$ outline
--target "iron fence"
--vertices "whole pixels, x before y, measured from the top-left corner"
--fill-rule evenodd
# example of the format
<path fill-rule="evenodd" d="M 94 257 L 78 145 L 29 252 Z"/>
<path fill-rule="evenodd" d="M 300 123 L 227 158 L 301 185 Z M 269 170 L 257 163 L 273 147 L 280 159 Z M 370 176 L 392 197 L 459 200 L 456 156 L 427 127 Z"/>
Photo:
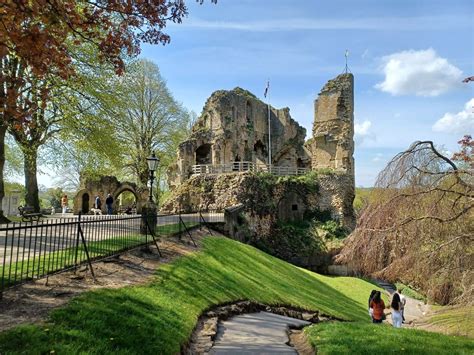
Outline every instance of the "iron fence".
<path fill-rule="evenodd" d="M 211 223 L 223 222 L 223 214 L 218 212 L 197 212 L 193 213 L 149 216 L 143 219 L 141 215 L 125 216 L 88 216 L 81 215 L 69 218 L 49 219 L 37 222 L 29 222 L 11 223 L 0 228 L 0 300 L 4 289 L 29 281 L 42 278 L 52 274 L 61 272 L 75 268 L 84 263 L 88 263 L 93 276 L 92 262 L 122 253 L 128 250 L 154 243 L 161 255 L 158 242 L 159 237 L 185 234 L 195 243 L 189 230 L 193 228 L 207 226 Z"/>

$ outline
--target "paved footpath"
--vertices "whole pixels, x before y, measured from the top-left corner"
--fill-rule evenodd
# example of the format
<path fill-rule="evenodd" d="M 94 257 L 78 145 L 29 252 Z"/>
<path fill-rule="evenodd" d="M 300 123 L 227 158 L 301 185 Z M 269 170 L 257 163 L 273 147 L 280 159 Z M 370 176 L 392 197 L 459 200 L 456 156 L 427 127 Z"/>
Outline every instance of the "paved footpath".
<path fill-rule="evenodd" d="M 406 302 L 404 313 L 405 321 L 402 327 L 414 327 L 416 323 L 420 321 L 427 313 L 429 309 L 429 305 L 424 304 L 424 302 L 405 296 Z M 385 289 L 390 296 L 390 301 L 393 294 L 396 291 L 394 286 L 392 284 L 377 280 L 377 283 L 384 289 Z M 392 324 L 391 317 L 390 315 L 388 318 L 389 323 Z"/>
<path fill-rule="evenodd" d="M 219 324 L 217 339 L 209 354 L 297 354 L 293 347 L 285 344 L 289 341 L 287 331 L 289 326 L 300 327 L 311 324 L 309 322 L 266 312 L 258 312 L 237 316 L 230 319 Z"/>

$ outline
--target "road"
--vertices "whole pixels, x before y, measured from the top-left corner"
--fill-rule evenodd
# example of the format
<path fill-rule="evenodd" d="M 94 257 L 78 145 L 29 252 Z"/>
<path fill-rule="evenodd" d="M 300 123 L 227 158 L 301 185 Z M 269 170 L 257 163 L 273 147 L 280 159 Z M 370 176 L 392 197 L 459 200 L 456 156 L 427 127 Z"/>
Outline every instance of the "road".
<path fill-rule="evenodd" d="M 39 222 L 10 224 L 5 227 L 0 228 L 0 266 L 21 261 L 35 256 L 65 249 L 74 248 L 78 240 L 78 216 L 70 215 L 64 216 L 57 214 L 46 218 Z M 126 216 L 121 216 L 88 216 L 81 216 L 80 226 L 87 244 L 114 239 L 114 243 L 123 242 L 125 246 L 128 238 L 136 238 L 140 235 L 141 215 Z M 158 233 L 168 226 L 178 225 L 181 217 L 177 215 L 160 216 L 157 221 Z M 211 222 L 223 222 L 223 213 L 202 213 L 204 220 Z M 182 214 L 181 218 L 185 224 L 201 222 L 199 214 Z"/>

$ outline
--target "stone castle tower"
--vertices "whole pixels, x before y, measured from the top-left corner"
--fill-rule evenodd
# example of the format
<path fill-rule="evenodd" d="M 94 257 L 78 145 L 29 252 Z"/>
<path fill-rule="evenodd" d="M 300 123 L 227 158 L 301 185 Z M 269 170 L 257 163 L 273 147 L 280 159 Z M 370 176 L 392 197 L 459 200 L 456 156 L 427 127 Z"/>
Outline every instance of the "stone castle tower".
<path fill-rule="evenodd" d="M 316 170 L 329 168 L 333 170 L 347 173 L 354 181 L 354 160 L 353 156 L 354 150 L 354 78 L 352 74 L 342 74 L 332 80 L 328 81 L 321 91 L 314 104 L 313 140 L 311 146 L 312 157 L 311 162 L 312 170 Z"/>

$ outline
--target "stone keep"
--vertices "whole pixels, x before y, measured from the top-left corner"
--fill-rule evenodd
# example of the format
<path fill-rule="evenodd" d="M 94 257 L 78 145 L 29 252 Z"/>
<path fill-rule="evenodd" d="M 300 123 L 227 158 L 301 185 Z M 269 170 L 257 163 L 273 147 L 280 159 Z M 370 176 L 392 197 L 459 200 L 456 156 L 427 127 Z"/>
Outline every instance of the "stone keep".
<path fill-rule="evenodd" d="M 190 178 L 192 166 L 196 164 L 225 164 L 235 161 L 250 161 L 256 163 L 267 163 L 268 155 L 268 134 L 267 105 L 245 90 L 238 88 L 230 91 L 215 91 L 207 101 L 202 114 L 194 126 L 190 138 L 179 146 L 177 162 L 172 168 L 169 175 L 169 182 L 173 192 L 163 207 L 163 211 L 221 210 L 240 203 L 247 207 L 244 197 L 256 191 L 244 191 L 247 182 L 251 180 L 247 174 L 196 175 Z M 300 216 L 306 209 L 330 212 L 332 218 L 340 221 L 342 225 L 350 229 L 355 228 L 355 217 L 352 203 L 355 195 L 354 162 L 353 156 L 354 148 L 353 136 L 354 132 L 354 79 L 352 74 L 342 74 L 326 83 L 315 102 L 314 111 L 313 137 L 305 143 L 305 129 L 290 117 L 288 108 L 280 109 L 271 108 L 272 146 L 272 165 L 307 168 L 318 172 L 319 190 L 312 199 L 287 191 L 282 195 L 268 196 L 270 205 L 287 207 L 278 209 L 278 218 L 282 220 L 296 218 L 290 209 L 294 205 L 303 205 L 297 210 Z"/>
<path fill-rule="evenodd" d="M 312 160 L 311 164 L 312 170 L 326 169 L 327 168 L 337 171 L 345 172 L 354 178 L 354 161 L 353 157 L 354 149 L 354 119 L 353 115 L 354 109 L 354 79 L 352 74 L 343 74 L 330 81 L 324 86 L 315 102 L 314 107 L 313 139 L 311 144 Z"/>
<path fill-rule="evenodd" d="M 200 164 L 227 164 L 238 161 L 245 161 L 264 164 L 268 164 L 268 106 L 251 93 L 241 88 L 236 88 L 230 91 L 220 90 L 213 93 L 204 106 L 202 114 L 192 128 L 192 133 L 189 139 L 180 144 L 178 149 L 177 162 L 169 171 L 168 179 L 171 189 L 175 188 L 189 178 L 192 166 Z M 306 130 L 290 117 L 289 108 L 277 109 L 270 107 L 272 165 L 277 166 L 310 168 L 311 158 L 308 151 L 304 146 Z"/>

